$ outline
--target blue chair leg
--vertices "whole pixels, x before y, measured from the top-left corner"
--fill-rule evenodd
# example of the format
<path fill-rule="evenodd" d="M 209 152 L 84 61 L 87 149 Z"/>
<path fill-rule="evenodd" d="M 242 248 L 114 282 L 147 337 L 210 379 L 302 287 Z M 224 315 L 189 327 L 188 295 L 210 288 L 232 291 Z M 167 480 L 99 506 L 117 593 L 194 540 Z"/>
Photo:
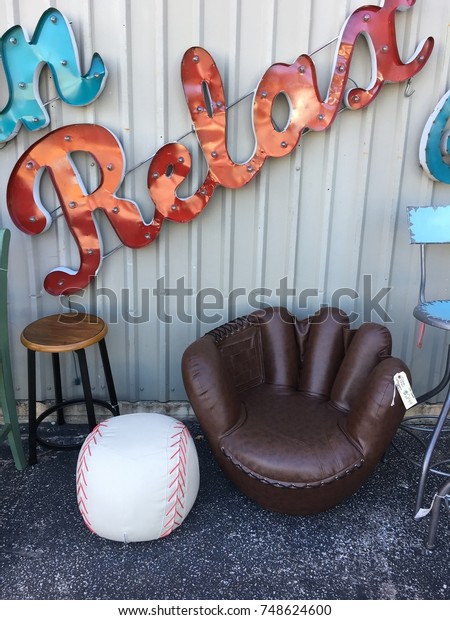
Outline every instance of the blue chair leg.
<path fill-rule="evenodd" d="M 442 378 L 439 384 L 429 391 L 417 397 L 417 403 L 421 404 L 429 400 L 433 397 L 441 392 L 450 382 L 450 346 L 449 344 L 447 352 L 446 367 Z"/>
<path fill-rule="evenodd" d="M 428 538 L 426 543 L 426 547 L 432 551 L 435 547 L 435 541 L 441 505 L 446 496 L 450 494 L 450 479 L 440 488 L 435 497 L 433 503 L 431 514 L 431 518 L 429 527 Z"/>
<path fill-rule="evenodd" d="M 416 499 L 415 512 L 416 518 L 418 518 L 418 514 L 421 509 L 427 476 L 430 468 L 431 459 L 442 429 L 446 421 L 450 408 L 450 388 L 445 400 L 428 445 L 423 459 L 421 472 Z"/>

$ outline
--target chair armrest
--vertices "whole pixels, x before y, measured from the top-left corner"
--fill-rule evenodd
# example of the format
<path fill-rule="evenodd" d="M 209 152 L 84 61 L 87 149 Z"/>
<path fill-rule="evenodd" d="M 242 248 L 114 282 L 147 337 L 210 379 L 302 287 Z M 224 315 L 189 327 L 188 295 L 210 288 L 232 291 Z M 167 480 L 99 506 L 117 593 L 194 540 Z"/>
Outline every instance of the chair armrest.
<path fill-rule="evenodd" d="M 206 335 L 193 343 L 187 348 L 182 357 L 182 374 L 186 392 L 196 415 L 202 427 L 208 438 L 217 440 L 237 424 L 239 420 L 241 411 L 241 402 L 236 389 L 232 382 L 230 374 L 226 370 L 220 352 L 211 336 Z"/>
<path fill-rule="evenodd" d="M 411 381 L 409 369 L 399 358 L 390 357 L 381 361 L 373 370 L 367 378 L 365 385 L 361 387 L 360 397 L 354 405 L 347 416 L 346 431 L 360 446 L 367 458 L 380 458 L 388 446 L 396 432 L 404 416 L 405 408 L 401 399 L 394 386 L 393 376 L 403 370 Z"/>

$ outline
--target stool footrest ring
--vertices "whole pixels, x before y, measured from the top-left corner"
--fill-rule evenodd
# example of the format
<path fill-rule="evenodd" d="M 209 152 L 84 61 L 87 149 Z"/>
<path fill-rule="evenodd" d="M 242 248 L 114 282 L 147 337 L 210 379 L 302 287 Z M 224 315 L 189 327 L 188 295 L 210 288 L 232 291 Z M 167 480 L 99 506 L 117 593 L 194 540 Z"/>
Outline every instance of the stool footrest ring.
<path fill-rule="evenodd" d="M 37 431 L 40 424 L 51 414 L 66 407 L 71 405 L 85 403 L 85 399 L 72 399 L 61 402 L 58 402 L 48 408 L 36 418 L 36 442 L 42 446 L 54 449 L 67 450 L 72 450 L 80 448 L 86 438 L 84 435 L 82 439 L 74 443 L 66 444 L 45 439 L 39 436 Z M 97 399 L 93 399 L 93 404 L 107 409 L 115 416 L 119 415 L 118 405 L 114 405 L 105 400 Z M 93 430 L 94 429 L 90 429 L 86 435 Z"/>

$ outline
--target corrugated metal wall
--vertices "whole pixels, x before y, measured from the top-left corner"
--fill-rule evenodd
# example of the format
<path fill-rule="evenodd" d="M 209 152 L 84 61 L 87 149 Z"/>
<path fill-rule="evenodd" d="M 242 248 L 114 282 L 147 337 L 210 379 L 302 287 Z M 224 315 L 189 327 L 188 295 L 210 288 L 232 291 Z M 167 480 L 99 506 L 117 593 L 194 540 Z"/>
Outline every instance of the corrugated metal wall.
<path fill-rule="evenodd" d="M 257 300 L 273 303 L 284 302 L 300 316 L 340 297 L 341 308 L 358 314 L 355 326 L 366 318 L 381 321 L 368 302 L 378 294 L 391 322 L 395 351 L 411 366 L 417 393 L 432 385 L 441 372 L 446 346 L 444 334 L 428 330 L 422 351 L 415 348 L 416 324 L 411 314 L 418 292 L 418 248 L 407 243 L 406 205 L 448 203 L 450 186 L 430 181 L 419 166 L 418 148 L 425 121 L 449 86 L 450 44 L 448 34 L 450 7 L 448 0 L 418 0 L 413 9 L 397 14 L 398 46 L 406 62 L 421 39 L 433 35 L 436 44 L 431 60 L 412 82 L 413 96 L 405 96 L 405 84 L 386 84 L 371 106 L 362 111 L 344 111 L 326 132 L 305 134 L 295 151 L 287 157 L 268 161 L 254 181 L 239 190 L 219 189 L 201 215 L 189 224 L 166 223 L 158 239 L 144 250 L 120 248 L 103 261 L 96 288 L 70 300 L 73 307 L 81 303 L 110 322 L 108 342 L 120 400 L 185 400 L 180 371 L 180 358 L 187 344 L 216 324 L 250 310 Z M 53 5 L 71 21 L 84 72 L 94 51 L 100 52 L 110 74 L 100 99 L 85 108 L 72 108 L 57 100 L 50 75 L 45 68 L 40 79 L 43 100 L 50 100 L 51 127 L 31 134 L 24 129 L 0 150 L 0 225 L 12 229 L 9 300 L 13 362 L 18 399 L 26 398 L 26 354 L 18 339 L 22 329 L 29 321 L 68 306 L 69 300 L 53 297 L 44 291 L 42 281 L 49 270 L 61 266 L 78 266 L 77 249 L 61 216 L 46 234 L 31 238 L 14 228 L 5 205 L 6 186 L 14 164 L 27 147 L 51 130 L 72 123 L 97 123 L 113 131 L 122 143 L 127 159 L 127 174 L 119 195 L 136 200 L 148 222 L 154 209 L 146 188 L 148 160 L 164 143 L 178 139 L 192 128 L 180 80 L 182 54 L 191 46 L 200 45 L 211 53 L 222 75 L 228 104 L 251 92 L 272 62 L 293 62 L 300 53 L 312 53 L 336 37 L 349 14 L 365 2 L 352 0 L 93 0 L 0 0 L 0 33 L 19 23 L 31 36 L 42 12 Z M 250 96 L 229 110 L 228 147 L 233 158 L 244 162 L 253 152 Z M 362 40 L 357 46 L 350 76 L 360 85 L 368 84 L 370 63 L 366 44 Z M 333 43 L 314 54 L 323 96 L 329 84 L 335 48 Z M 191 133 L 181 141 L 192 150 L 194 164 L 187 195 L 196 189 L 206 170 L 196 139 Z M 450 251 L 440 248 L 431 288 L 439 286 L 450 262 Z M 118 246 L 119 240 L 104 218 L 98 217 L 106 254 Z M 53 397 L 50 366 L 43 360 L 39 398 Z M 98 395 L 105 391 L 100 362 L 92 351 L 92 382 Z M 88 186 L 95 187 L 95 171 L 86 155 L 77 161 Z M 65 364 L 66 382 L 72 386 L 78 373 L 72 359 Z M 58 205 L 48 182 L 46 205 Z M 7 91 L 3 75 L 2 104 L 6 105 Z M 280 120 L 287 115 L 280 102 Z"/>

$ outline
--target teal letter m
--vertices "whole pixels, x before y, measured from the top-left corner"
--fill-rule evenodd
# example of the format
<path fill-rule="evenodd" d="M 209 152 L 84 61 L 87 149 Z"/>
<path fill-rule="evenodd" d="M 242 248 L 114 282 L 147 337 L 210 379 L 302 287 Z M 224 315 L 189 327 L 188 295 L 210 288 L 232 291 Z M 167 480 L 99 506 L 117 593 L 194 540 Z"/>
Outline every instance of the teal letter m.
<path fill-rule="evenodd" d="M 75 106 L 83 106 L 92 102 L 101 92 L 105 84 L 107 71 L 101 58 L 96 52 L 93 56 L 90 69 L 87 74 L 81 76 L 77 46 L 70 25 L 64 16 L 57 10 L 52 8 L 42 14 L 31 40 L 27 39 L 21 26 L 15 26 L 8 30 L 0 39 L 0 50 L 9 92 L 9 101 L 0 113 L 0 143 L 9 140 L 17 134 L 22 123 L 30 132 L 47 126 L 49 122 L 49 117 L 39 95 L 39 74 L 45 63 L 49 66 L 58 95 L 65 103 Z"/>

